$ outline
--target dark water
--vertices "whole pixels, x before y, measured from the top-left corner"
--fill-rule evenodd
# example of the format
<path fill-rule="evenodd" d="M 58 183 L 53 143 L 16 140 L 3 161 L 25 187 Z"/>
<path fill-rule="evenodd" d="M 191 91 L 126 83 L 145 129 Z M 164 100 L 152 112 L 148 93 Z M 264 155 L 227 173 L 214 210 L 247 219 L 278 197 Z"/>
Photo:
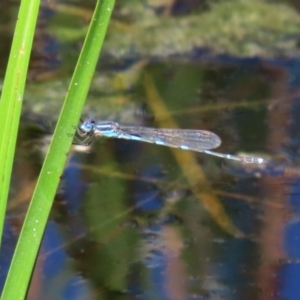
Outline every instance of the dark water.
<path fill-rule="evenodd" d="M 261 165 L 243 164 L 206 155 L 138 142 L 112 139 L 99 139 L 90 147 L 75 147 L 70 156 L 58 190 L 30 287 L 28 299 L 243 299 L 299 299 L 300 292 L 298 282 L 300 250 L 299 239 L 299 165 L 300 61 L 297 57 L 249 58 L 238 58 L 231 55 L 213 55 L 209 52 L 195 49 L 184 56 L 165 59 L 148 57 L 147 62 L 137 59 L 133 65 L 124 64 L 100 61 L 95 81 L 100 83 L 104 69 L 112 80 L 106 82 L 107 91 L 91 88 L 84 115 L 91 114 L 102 120 L 110 119 L 133 125 L 159 127 L 172 123 L 181 128 L 205 129 L 217 133 L 223 141 L 218 151 L 234 154 L 242 153 L 264 157 L 268 163 Z M 52 54 L 32 59 L 31 76 L 20 131 L 1 258 L 1 285 L 3 283 L 27 206 L 43 161 L 43 151 L 47 146 L 47 138 L 51 137 L 52 126 L 57 117 L 55 104 L 48 115 L 43 105 L 49 108 L 57 99 L 57 94 L 52 94 L 51 85 L 62 83 L 63 90 L 69 61 L 60 60 L 58 54 L 66 47 L 49 34 L 38 37 L 36 47 L 41 53 Z M 173 7 L 174 16 L 180 11 L 188 14 L 195 4 L 192 0 L 182 7 L 182 0 Z M 38 88 L 44 96 L 38 104 L 30 102 Z M 52 17 L 52 11 L 44 10 L 43 20 Z M 72 43 L 70 52 L 76 48 Z M 137 66 L 138 72 L 132 71 Z"/>

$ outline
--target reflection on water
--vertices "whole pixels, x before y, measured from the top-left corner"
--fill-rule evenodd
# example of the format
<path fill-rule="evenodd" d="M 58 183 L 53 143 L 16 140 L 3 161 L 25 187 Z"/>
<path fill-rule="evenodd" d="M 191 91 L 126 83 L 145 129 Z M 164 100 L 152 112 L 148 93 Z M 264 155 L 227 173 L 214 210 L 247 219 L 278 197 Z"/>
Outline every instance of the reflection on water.
<path fill-rule="evenodd" d="M 261 165 L 245 164 L 225 160 L 200 153 L 188 152 L 139 142 L 110 139 L 100 139 L 80 153 L 75 146 L 69 158 L 55 201 L 33 276 L 29 296 L 33 299 L 191 299 L 252 299 L 298 299 L 300 294 L 298 280 L 300 254 L 299 249 L 299 127 L 299 73 L 300 65 L 298 59 L 238 59 L 228 56 L 201 56 L 196 50 L 193 59 L 184 62 L 180 60 L 140 63 L 134 73 L 134 80 L 127 74 L 128 81 L 120 85 L 120 76 L 126 76 L 115 71 L 112 82 L 96 73 L 95 84 L 88 99 L 85 113 L 104 120 L 108 119 L 134 125 L 161 127 L 171 123 L 181 128 L 201 129 L 213 131 L 223 139 L 219 151 L 235 154 L 245 154 L 265 157 L 269 163 Z M 48 118 L 47 111 L 52 104 L 40 101 L 36 106 L 28 105 L 23 115 L 13 175 L 11 198 L 1 259 L 1 285 L 5 275 L 21 224 L 43 160 L 43 149 L 47 147 L 51 121 L 57 117 L 54 113 Z M 59 81 L 51 82 L 55 88 L 45 96 L 57 101 Z M 100 83 L 107 87 L 106 94 L 96 89 Z"/>
<path fill-rule="evenodd" d="M 223 138 L 222 151 L 236 153 L 241 150 L 249 154 L 258 153 L 268 158 L 269 162 L 265 165 L 244 164 L 224 160 L 203 154 L 191 153 L 196 165 L 191 165 L 185 151 L 176 149 L 172 152 L 169 148 L 139 142 L 110 139 L 100 139 L 82 152 L 72 152 L 62 180 L 33 279 L 37 283 L 40 268 L 44 270 L 45 278 L 41 292 L 51 290 L 58 285 L 57 276 L 65 282 L 56 295 L 77 291 L 91 298 L 115 299 L 134 296 L 150 299 L 263 299 L 290 293 L 290 280 L 298 265 L 296 229 L 298 225 L 297 201 L 298 165 L 296 127 L 297 93 L 289 84 L 288 69 L 270 62 L 256 65 L 222 64 L 207 65 L 196 62 L 192 64 L 166 66 L 169 72 L 172 67 L 172 76 L 167 82 L 162 80 L 166 71 L 164 64 L 148 65 L 147 72 L 155 79 L 156 87 L 168 107 L 172 117 L 181 127 L 208 129 L 219 134 Z M 32 128 L 21 138 L 15 169 L 15 184 L 10 214 L 9 225 L 15 224 L 23 203 L 29 199 L 30 192 L 25 192 L 36 177 L 42 159 L 37 159 L 35 143 L 37 137 Z M 156 125 L 148 120 L 147 127 Z M 239 103 L 239 99 L 243 99 L 243 107 Z M 25 164 L 28 171 L 23 173 Z"/>

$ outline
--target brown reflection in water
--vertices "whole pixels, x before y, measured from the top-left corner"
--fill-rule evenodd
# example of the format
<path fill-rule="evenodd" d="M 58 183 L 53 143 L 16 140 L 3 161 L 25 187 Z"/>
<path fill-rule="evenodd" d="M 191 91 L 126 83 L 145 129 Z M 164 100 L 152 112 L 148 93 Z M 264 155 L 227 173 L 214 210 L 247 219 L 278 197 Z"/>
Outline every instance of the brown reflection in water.
<path fill-rule="evenodd" d="M 262 221 L 262 225 L 260 239 L 260 258 L 257 279 L 257 283 L 261 290 L 261 292 L 258 299 L 265 300 L 278 298 L 273 296 L 278 294 L 279 287 L 278 282 L 278 272 L 280 267 L 280 263 L 286 256 L 283 247 L 283 234 L 286 218 L 289 212 L 287 205 L 287 201 L 286 180 L 283 180 L 282 176 L 274 177 L 266 176 L 262 178 L 266 202 L 272 201 L 275 205 L 270 205 L 262 204 L 264 213 Z M 288 75 L 285 70 L 267 65 L 265 65 L 265 71 L 267 71 L 269 76 L 272 76 L 274 84 L 270 85 L 271 89 L 272 105 L 269 106 L 268 117 L 268 137 L 267 144 L 271 154 L 275 149 L 279 149 L 288 136 L 287 129 L 291 99 L 290 91 L 288 89 Z"/>
<path fill-rule="evenodd" d="M 187 276 L 184 264 L 180 256 L 182 251 L 183 246 L 183 242 L 180 236 L 178 231 L 173 227 L 169 226 L 164 226 L 163 231 L 163 237 L 165 241 L 166 248 L 168 260 L 167 267 L 167 274 L 168 272 L 167 281 L 167 286 L 168 294 L 170 298 L 176 300 L 187 299 L 188 297 L 186 290 Z"/>

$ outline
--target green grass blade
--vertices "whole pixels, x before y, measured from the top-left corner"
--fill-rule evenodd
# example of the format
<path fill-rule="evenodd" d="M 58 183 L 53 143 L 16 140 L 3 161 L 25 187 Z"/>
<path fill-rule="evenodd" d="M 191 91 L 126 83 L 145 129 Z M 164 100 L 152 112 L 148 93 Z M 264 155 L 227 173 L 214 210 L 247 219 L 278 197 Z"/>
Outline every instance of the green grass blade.
<path fill-rule="evenodd" d="M 0 241 L 2 237 L 3 225 L 5 216 L 6 204 L 8 195 L 15 148 L 21 111 L 25 84 L 33 38 L 35 29 L 40 0 L 23 0 L 21 3 L 10 54 L 1 97 L 0 102 Z"/>
<path fill-rule="evenodd" d="M 44 231 L 60 177 L 62 173 L 72 141 L 72 136 L 75 131 L 75 127 L 78 123 L 80 116 L 90 84 L 98 59 L 114 4 L 114 0 L 102 0 L 100 4 L 98 1 L 84 45 L 75 70 L 64 105 L 55 130 L 54 135 L 39 178 L 22 230 L 3 291 L 2 300 L 16 300 L 25 298 L 27 288 Z"/>

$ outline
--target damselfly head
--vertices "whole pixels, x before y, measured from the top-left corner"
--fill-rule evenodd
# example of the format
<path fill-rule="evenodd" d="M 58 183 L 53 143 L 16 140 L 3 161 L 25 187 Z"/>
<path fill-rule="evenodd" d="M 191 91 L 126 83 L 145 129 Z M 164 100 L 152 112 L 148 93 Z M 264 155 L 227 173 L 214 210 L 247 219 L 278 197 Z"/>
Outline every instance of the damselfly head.
<path fill-rule="evenodd" d="M 92 133 L 93 133 L 94 129 L 95 122 L 94 118 L 90 117 L 89 117 L 78 126 L 78 133 L 82 136 L 88 135 Z"/>

